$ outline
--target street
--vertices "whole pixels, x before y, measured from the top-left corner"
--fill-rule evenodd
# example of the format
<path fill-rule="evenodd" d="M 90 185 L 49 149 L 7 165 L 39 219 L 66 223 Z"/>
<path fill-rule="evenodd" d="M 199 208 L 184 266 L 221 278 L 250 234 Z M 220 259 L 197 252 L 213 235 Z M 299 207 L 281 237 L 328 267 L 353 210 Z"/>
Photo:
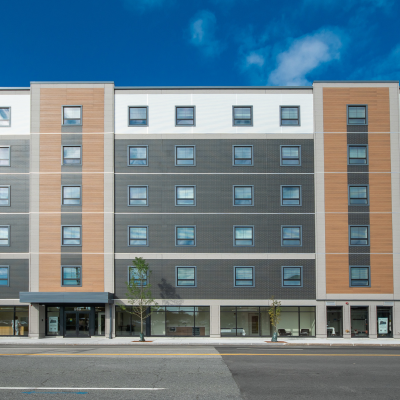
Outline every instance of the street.
<path fill-rule="evenodd" d="M 397 399 L 400 386 L 399 376 L 400 349 L 396 347 L 341 347 L 234 346 L 155 346 L 146 344 L 138 346 L 35 346 L 0 346 L 0 399 L 7 399 L 221 399 Z"/>

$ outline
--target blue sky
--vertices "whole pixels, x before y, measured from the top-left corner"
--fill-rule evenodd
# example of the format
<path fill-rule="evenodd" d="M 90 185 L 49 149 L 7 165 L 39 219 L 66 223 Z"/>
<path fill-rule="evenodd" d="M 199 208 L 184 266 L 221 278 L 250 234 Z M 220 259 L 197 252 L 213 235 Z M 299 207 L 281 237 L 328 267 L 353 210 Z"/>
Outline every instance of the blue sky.
<path fill-rule="evenodd" d="M 117 86 L 177 86 L 310 85 L 313 80 L 370 80 L 381 79 L 398 80 L 400 76 L 400 38 L 398 26 L 400 2 L 393 0 L 268 0 L 71 0 L 67 1 L 45 0 L 21 0 L 3 2 L 1 10 L 2 16 L 0 27 L 2 46 L 0 69 L 0 86 L 29 86 L 29 81 L 114 81 Z"/>

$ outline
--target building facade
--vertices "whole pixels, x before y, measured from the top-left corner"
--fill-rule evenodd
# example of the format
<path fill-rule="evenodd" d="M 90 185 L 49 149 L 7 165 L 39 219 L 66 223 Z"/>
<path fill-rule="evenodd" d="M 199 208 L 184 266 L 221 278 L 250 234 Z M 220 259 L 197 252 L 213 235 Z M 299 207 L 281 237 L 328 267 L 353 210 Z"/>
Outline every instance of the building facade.
<path fill-rule="evenodd" d="M 0 88 L 0 335 L 43 337 L 134 336 L 140 333 L 140 322 L 120 306 L 128 306 L 126 283 L 138 277 L 131 260 L 142 256 L 150 265 L 149 283 L 157 304 L 146 321 L 147 336 L 272 336 L 268 313 L 272 297 L 282 302 L 279 336 L 304 337 L 400 337 L 400 284 L 398 275 L 399 161 L 399 82 L 317 82 L 311 87 L 149 88 L 115 87 L 112 82 L 72 83 L 32 82 L 29 88 Z"/>

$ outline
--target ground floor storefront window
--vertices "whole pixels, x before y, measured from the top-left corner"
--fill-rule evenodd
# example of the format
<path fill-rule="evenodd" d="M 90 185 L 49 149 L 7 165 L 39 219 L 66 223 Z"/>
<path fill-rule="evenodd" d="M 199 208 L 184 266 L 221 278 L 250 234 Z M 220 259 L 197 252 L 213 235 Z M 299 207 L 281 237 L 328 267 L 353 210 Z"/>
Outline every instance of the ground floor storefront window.
<path fill-rule="evenodd" d="M 392 307 L 377 307 L 377 333 L 378 337 L 393 337 L 392 324 Z"/>
<path fill-rule="evenodd" d="M 210 307 L 201 307 L 179 306 L 174 307 L 164 306 L 151 307 L 151 314 L 144 322 L 143 332 L 148 336 L 210 336 Z M 133 308 L 127 305 L 124 311 L 120 306 L 116 306 L 116 311 L 115 326 L 116 336 L 139 336 L 141 330 L 140 319 L 129 312 Z"/>
<path fill-rule="evenodd" d="M 220 319 L 221 336 L 272 336 L 273 332 L 268 312 L 269 307 L 224 307 L 221 307 Z M 285 306 L 281 308 L 281 317 L 277 328 L 279 336 L 315 336 L 315 307 L 287 307 Z"/>
<path fill-rule="evenodd" d="M 105 306 L 85 305 L 73 305 L 65 304 L 63 305 L 46 305 L 46 336 L 84 337 L 97 336 L 105 336 Z"/>
<path fill-rule="evenodd" d="M 0 306 L 0 336 L 27 336 L 29 333 L 29 310 L 28 306 Z"/>
<path fill-rule="evenodd" d="M 369 337 L 369 318 L 368 316 L 369 312 L 369 308 L 364 306 L 359 307 L 357 306 L 351 306 L 351 337 Z"/>
<path fill-rule="evenodd" d="M 331 306 L 333 307 L 327 307 L 327 337 L 343 337 L 343 308 L 341 307 Z"/>

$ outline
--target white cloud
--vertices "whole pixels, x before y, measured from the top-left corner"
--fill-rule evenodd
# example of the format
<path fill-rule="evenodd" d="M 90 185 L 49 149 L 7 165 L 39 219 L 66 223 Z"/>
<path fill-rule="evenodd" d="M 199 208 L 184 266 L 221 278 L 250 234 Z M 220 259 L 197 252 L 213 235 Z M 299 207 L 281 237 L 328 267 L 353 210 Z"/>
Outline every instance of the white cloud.
<path fill-rule="evenodd" d="M 215 38 L 216 25 L 217 21 L 215 15 L 211 12 L 206 10 L 202 10 L 195 15 L 190 22 L 189 31 L 190 38 L 189 39 L 190 43 L 199 48 L 205 55 L 210 56 L 214 56 L 218 54 L 223 48 L 222 43 Z"/>
<path fill-rule="evenodd" d="M 297 39 L 293 40 L 288 50 L 280 53 L 276 56 L 277 66 L 269 75 L 268 80 L 268 84 L 273 85 L 306 85 L 310 84 L 307 78 L 308 74 L 323 64 L 327 63 L 340 57 L 341 40 L 338 34 L 329 30 L 320 30 L 312 34 L 306 35 Z"/>
<path fill-rule="evenodd" d="M 261 67 L 264 65 L 265 61 L 265 59 L 263 55 L 255 52 L 251 52 L 246 58 L 246 66 L 248 67 L 254 65 Z"/>

